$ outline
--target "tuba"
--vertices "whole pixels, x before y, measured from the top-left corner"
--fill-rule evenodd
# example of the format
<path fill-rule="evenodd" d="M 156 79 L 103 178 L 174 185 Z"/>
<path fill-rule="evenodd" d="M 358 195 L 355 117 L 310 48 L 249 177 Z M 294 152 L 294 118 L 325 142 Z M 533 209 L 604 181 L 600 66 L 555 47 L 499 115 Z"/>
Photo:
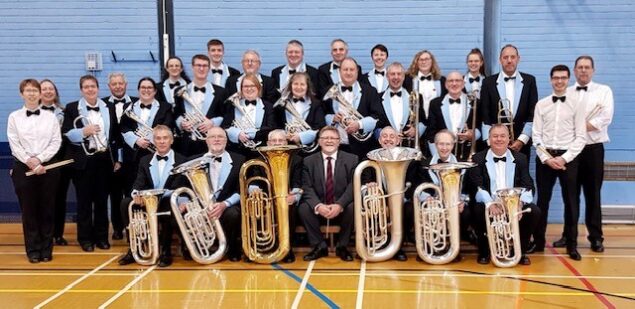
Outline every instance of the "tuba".
<path fill-rule="evenodd" d="M 274 108 L 280 106 L 281 106 L 288 112 L 292 115 L 293 121 L 286 123 L 285 127 L 285 131 L 289 134 L 295 134 L 306 131 L 312 130 L 311 126 L 306 122 L 290 101 L 290 94 L 286 91 L 274 105 Z M 302 150 L 307 153 L 310 153 L 316 150 L 319 146 L 315 140 L 309 145 L 303 146 Z"/>
<path fill-rule="evenodd" d="M 192 124 L 191 139 L 194 140 L 206 140 L 206 132 L 199 131 L 198 127 L 204 123 L 207 119 L 204 113 L 200 109 L 188 92 L 187 86 L 182 86 L 175 91 L 175 96 L 180 97 L 190 105 L 193 111 L 194 112 L 187 112 L 183 115 L 183 119 L 191 123 Z"/>
<path fill-rule="evenodd" d="M 81 144 L 84 151 L 86 155 L 91 156 L 108 150 L 108 146 L 99 138 L 98 134 L 96 134 L 85 138 L 85 139 Z M 74 119 L 73 123 L 74 129 L 79 129 L 78 122 L 80 122 L 84 125 L 93 125 L 92 121 L 87 116 L 80 115 Z M 93 144 L 95 148 L 90 148 L 90 144 Z"/>
<path fill-rule="evenodd" d="M 460 246 L 460 236 L 459 213 L 458 205 L 461 201 L 462 170 L 476 166 L 474 163 L 461 162 L 459 163 L 443 163 L 430 165 L 429 169 L 434 171 L 440 181 L 440 186 L 430 183 L 423 183 L 416 188 L 413 199 L 415 222 L 415 234 L 417 251 L 420 258 L 430 264 L 446 264 L 455 259 L 459 252 Z M 431 189 L 437 193 L 431 200 L 419 201 L 419 194 L 426 189 Z"/>
<path fill-rule="evenodd" d="M 136 115 L 132 109 L 133 103 L 124 113 L 127 117 L 133 120 L 138 123 L 138 126 L 134 133 L 137 137 L 146 139 L 152 143 L 148 146 L 148 150 L 152 152 L 156 152 L 156 148 L 154 144 L 152 139 L 153 129 L 143 121 L 140 117 Z"/>
<path fill-rule="evenodd" d="M 128 206 L 128 211 L 130 220 L 129 225 L 130 248 L 134 259 L 139 265 L 155 265 L 159 257 L 158 220 L 157 215 L 169 215 L 169 212 L 157 213 L 159 201 L 159 197 L 167 191 L 163 189 L 153 189 L 135 192 L 133 192 L 133 196 L 139 196 L 143 199 L 145 211 L 142 209 L 135 209 L 134 200 Z"/>
<path fill-rule="evenodd" d="M 239 91 L 235 93 L 226 100 L 231 102 L 235 109 L 239 111 L 243 117 L 239 119 L 234 119 L 232 125 L 237 128 L 241 131 L 246 132 L 251 132 L 257 130 L 255 124 L 249 119 L 245 110 L 240 104 L 240 97 L 241 95 Z M 252 140 L 246 140 L 248 141 L 242 144 L 249 149 L 255 149 L 261 142 L 255 142 Z"/>
<path fill-rule="evenodd" d="M 531 208 L 521 211 L 522 205 L 520 199 L 521 194 L 526 190 L 523 188 L 509 188 L 505 189 L 497 190 L 495 196 L 495 201 L 487 204 L 485 214 L 487 233 L 492 263 L 498 267 L 512 267 L 518 264 L 522 255 L 521 248 L 519 226 L 519 216 L 524 212 L 530 212 Z M 501 214 L 491 214 L 490 212 L 493 207 L 497 207 L 501 212 Z"/>
<path fill-rule="evenodd" d="M 281 146 L 263 146 L 256 148 L 266 160 L 254 159 L 250 160 L 243 164 L 240 170 L 240 191 L 242 222 L 242 248 L 248 259 L 257 263 L 274 263 L 279 261 L 287 255 L 290 249 L 290 240 L 288 210 L 287 202 L 290 160 L 293 153 L 300 148 L 295 145 L 285 145 Z M 266 177 L 258 176 L 247 177 L 248 170 L 253 166 L 258 166 L 265 170 Z M 248 188 L 253 182 L 265 184 L 267 188 L 266 192 L 259 190 L 249 193 Z"/>
<path fill-rule="evenodd" d="M 355 232 L 356 250 L 363 260 L 372 262 L 388 260 L 393 257 L 401 245 L 403 237 L 402 232 L 402 209 L 405 191 L 409 188 L 410 184 L 405 182 L 406 173 L 408 166 L 412 160 L 418 160 L 421 156 L 421 152 L 417 149 L 402 147 L 395 147 L 388 149 L 379 149 L 371 151 L 367 155 L 369 159 L 360 163 L 355 169 L 353 181 L 354 199 Z M 361 184 L 361 176 L 365 169 L 370 167 L 375 170 L 376 186 L 363 188 Z M 390 243 L 388 244 L 389 233 L 388 228 L 390 224 Z M 393 221 L 388 224 L 389 217 Z"/>
<path fill-rule="evenodd" d="M 192 257 L 192 259 L 201 264 L 210 264 L 219 261 L 224 255 L 227 249 L 227 243 L 226 238 L 219 221 L 217 218 L 210 218 L 209 213 L 209 207 L 215 202 L 214 193 L 208 174 L 208 167 L 212 157 L 204 156 L 199 158 L 188 161 L 174 168 L 171 174 L 183 174 L 186 176 L 194 190 L 184 187 L 176 189 L 171 196 L 170 204 L 176 221 L 183 236 L 183 239 Z M 188 196 L 189 201 L 185 203 L 185 208 L 183 211 L 179 206 L 178 198 L 183 195 Z M 212 248 L 217 238 L 218 240 L 218 245 L 215 251 Z"/>
<path fill-rule="evenodd" d="M 513 113 L 511 109 L 511 103 L 509 99 L 505 98 L 501 98 L 498 103 L 497 122 L 498 124 L 502 124 L 507 126 L 510 132 L 510 141 L 515 141 L 514 128 L 514 117 Z"/>
<path fill-rule="evenodd" d="M 323 100 L 333 99 L 339 102 L 339 111 L 343 116 L 341 122 L 342 126 L 347 126 L 349 123 L 354 122 L 361 120 L 364 117 L 346 100 L 341 92 L 338 84 L 335 84 L 329 89 L 325 95 Z M 372 134 L 372 131 L 365 134 L 356 132 L 351 134 L 355 139 L 361 142 L 368 140 Z M 335 127 L 335 122 L 330 125 Z"/>

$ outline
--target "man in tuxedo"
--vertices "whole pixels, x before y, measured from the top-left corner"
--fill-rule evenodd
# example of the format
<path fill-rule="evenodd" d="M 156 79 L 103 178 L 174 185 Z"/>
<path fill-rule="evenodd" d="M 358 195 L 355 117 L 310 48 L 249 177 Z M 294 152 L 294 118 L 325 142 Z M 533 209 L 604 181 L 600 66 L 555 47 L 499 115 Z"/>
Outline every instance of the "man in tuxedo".
<path fill-rule="evenodd" d="M 170 128 L 164 125 L 157 125 L 153 130 L 153 138 L 157 151 L 153 154 L 149 154 L 141 158 L 137 175 L 131 195 L 132 197 L 125 198 L 120 205 L 120 209 L 125 226 L 128 227 L 130 218 L 128 216 L 130 203 L 134 201 L 133 207 L 144 208 L 144 200 L 136 193 L 139 191 L 153 189 L 164 189 L 168 190 L 161 196 L 157 212 L 171 212 L 170 198 L 172 191 L 180 187 L 187 186 L 187 180 L 181 175 L 171 175 L 172 169 L 185 161 L 184 157 L 172 150 L 173 138 L 172 132 Z M 171 248 L 173 227 L 171 216 L 162 215 L 157 218 L 160 226 L 159 237 L 160 254 L 158 267 L 166 267 L 172 264 L 172 259 Z M 135 262 L 132 251 L 128 250 L 127 254 L 118 261 L 119 265 L 126 265 Z M 131 231 L 127 232 L 129 239 Z"/>
<path fill-rule="evenodd" d="M 523 214 L 520 220 L 520 235 L 515 235 L 520 237 L 522 256 L 519 263 L 523 265 L 530 265 L 531 261 L 526 255 L 529 239 L 540 218 L 540 209 L 532 203 L 533 181 L 529 173 L 527 158 L 523 154 L 508 148 L 510 138 L 508 128 L 502 124 L 493 124 L 489 131 L 490 149 L 479 152 L 473 156 L 473 162 L 478 165 L 468 171 L 468 176 L 474 188 L 472 195 L 475 202 L 473 212 L 473 222 L 478 238 L 478 252 L 477 263 L 482 264 L 488 264 L 490 259 L 490 253 L 486 231 L 485 211 L 491 211 L 495 213 L 501 211 L 494 207 L 486 208 L 487 205 L 495 200 L 495 194 L 497 190 L 520 187 L 526 190 L 520 197 L 523 209 L 531 208 L 531 212 Z"/>
<path fill-rule="evenodd" d="M 212 39 L 208 41 L 207 46 L 208 56 L 211 61 L 210 68 L 210 73 L 208 77 L 210 83 L 216 86 L 220 87 L 224 87 L 227 79 L 231 76 L 237 76 L 241 73 L 236 69 L 224 63 L 223 59 L 224 57 L 224 44 L 221 40 L 217 39 Z"/>
<path fill-rule="evenodd" d="M 304 60 L 304 53 L 303 44 L 297 40 L 290 40 L 287 44 L 285 54 L 288 64 L 279 66 L 273 69 L 271 74 L 275 87 L 281 92 L 286 88 L 292 74 L 299 72 L 305 72 L 309 75 L 313 88 L 317 87 L 318 83 L 318 72 L 316 68 L 305 63 Z"/>
<path fill-rule="evenodd" d="M 339 69 L 344 59 L 348 57 L 348 45 L 343 39 L 334 39 L 331 43 L 331 52 L 332 60 L 319 66 L 318 71 L 318 84 L 316 88 L 318 92 L 318 98 L 322 99 L 332 85 L 337 84 L 341 81 Z M 361 66 L 357 65 L 358 77 L 355 79 L 361 79 L 362 71 Z"/>
<path fill-rule="evenodd" d="M 514 136 L 511 137 L 512 142 L 509 147 L 514 151 L 519 151 L 529 158 L 531 145 L 530 140 L 532 123 L 534 115 L 534 110 L 538 97 L 535 77 L 527 73 L 519 72 L 517 67 L 520 60 L 520 56 L 518 50 L 514 45 L 508 44 L 501 49 L 499 60 L 503 70 L 496 74 L 486 77 L 483 82 L 480 97 L 481 115 L 483 123 L 483 135 L 486 136 L 490 126 L 498 122 L 498 117 L 500 105 L 511 112 L 513 116 L 513 130 Z M 509 123 L 508 119 L 502 119 L 502 123 Z"/>
<path fill-rule="evenodd" d="M 358 163 L 357 156 L 339 150 L 340 139 L 338 131 L 333 127 L 328 126 L 320 129 L 319 138 L 320 151 L 305 158 L 302 170 L 303 195 L 300 201 L 299 214 L 306 228 L 310 244 L 314 248 L 304 257 L 304 261 L 311 261 L 328 255 L 328 248 L 320 229 L 321 222 L 332 220 L 339 221 L 340 231 L 336 252 L 337 256 L 344 261 L 350 261 L 354 260 L 346 247 L 350 239 L 354 224 L 354 215 L 352 185 L 354 171 Z"/>
<path fill-rule="evenodd" d="M 376 44 L 371 50 L 371 58 L 374 65 L 373 69 L 362 75 L 361 81 L 370 85 L 375 88 L 378 93 L 382 93 L 386 91 L 388 87 L 388 78 L 385 65 L 388 58 L 388 51 L 387 47 L 382 44 Z M 405 72 L 404 77 L 405 79 Z"/>
<path fill-rule="evenodd" d="M 240 87 L 243 77 L 247 74 L 255 74 L 261 84 L 262 88 L 261 98 L 266 101 L 272 104 L 276 102 L 280 96 L 280 94 L 276 89 L 277 86 L 272 78 L 268 76 L 258 73 L 261 65 L 261 59 L 259 54 L 257 51 L 249 49 L 243 53 L 243 56 L 241 62 L 243 69 L 243 74 L 232 76 L 227 79 L 225 86 L 227 98 L 228 97 L 236 93 Z"/>

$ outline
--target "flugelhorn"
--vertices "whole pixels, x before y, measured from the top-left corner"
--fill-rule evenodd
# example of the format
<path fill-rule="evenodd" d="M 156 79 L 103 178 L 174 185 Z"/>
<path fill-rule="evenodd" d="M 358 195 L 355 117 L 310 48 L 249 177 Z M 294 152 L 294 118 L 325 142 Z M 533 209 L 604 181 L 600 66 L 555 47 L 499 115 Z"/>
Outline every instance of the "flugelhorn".
<path fill-rule="evenodd" d="M 339 108 L 338 113 L 342 114 L 342 119 L 340 122 L 342 126 L 346 127 L 349 123 L 354 122 L 360 121 L 363 117 L 357 110 L 357 109 L 352 106 L 350 102 L 348 102 L 340 91 L 339 84 L 335 84 L 328 90 L 324 97 L 324 101 L 330 99 L 335 100 L 339 102 Z M 373 132 L 363 133 L 356 132 L 351 134 L 356 140 L 361 141 L 365 141 L 369 139 Z M 337 124 L 333 123 L 330 125 L 334 126 Z"/>
<path fill-rule="evenodd" d="M 262 146 L 257 148 L 266 161 L 259 159 L 252 159 L 243 164 L 240 170 L 240 193 L 242 220 L 241 224 L 242 246 L 244 252 L 248 259 L 257 263 L 271 263 L 278 262 L 287 255 L 290 249 L 290 240 L 288 210 L 287 202 L 290 159 L 294 152 L 300 148 L 296 145 L 284 145 L 280 146 Z M 251 167 L 260 167 L 264 170 L 266 177 L 260 176 L 246 177 Z M 260 190 L 249 192 L 249 186 L 254 183 L 266 184 L 266 191 Z"/>
<path fill-rule="evenodd" d="M 175 92 L 175 96 L 181 97 L 185 101 L 189 104 L 192 109 L 192 112 L 185 111 L 185 113 L 183 116 L 183 120 L 187 121 L 192 125 L 191 134 L 191 140 L 206 140 L 206 132 L 199 131 L 199 126 L 203 124 L 207 119 L 205 115 L 200 109 L 197 102 L 194 102 L 193 98 L 189 95 L 188 90 L 188 85 L 178 88 Z"/>
<path fill-rule="evenodd" d="M 510 143 L 515 140 L 514 129 L 514 117 L 513 113 L 511 109 L 511 101 L 506 98 L 501 98 L 498 103 L 497 122 L 498 124 L 502 124 L 508 127 L 510 134 Z"/>
<path fill-rule="evenodd" d="M 287 90 L 286 92 L 282 94 L 281 98 L 274 104 L 274 108 L 279 106 L 283 107 L 286 111 L 290 113 L 294 120 L 286 123 L 285 130 L 288 135 L 292 134 L 296 134 L 307 131 L 312 130 L 311 126 L 308 124 L 296 109 L 291 102 L 290 98 L 290 94 Z M 306 146 L 302 145 L 302 150 L 305 152 L 310 153 L 316 150 L 319 146 L 315 140 L 310 144 Z"/>
<path fill-rule="evenodd" d="M 124 111 L 125 115 L 129 118 L 133 120 L 139 124 L 136 130 L 135 128 L 134 134 L 139 138 L 143 138 L 149 141 L 150 145 L 146 148 L 152 152 L 156 152 L 156 148 L 153 142 L 153 128 L 148 125 L 138 116 L 134 113 L 133 108 L 133 104 L 131 104 L 129 108 Z"/>
<path fill-rule="evenodd" d="M 96 134 L 85 137 L 85 141 L 82 141 L 81 145 L 86 155 L 91 156 L 108 150 L 108 147 L 105 142 L 101 140 L 98 133 Z M 80 115 L 74 119 L 73 123 L 74 129 L 80 129 L 78 126 L 78 121 L 84 125 L 91 125 L 93 124 L 90 118 L 86 117 L 82 115 Z"/>
<path fill-rule="evenodd" d="M 458 205 L 461 201 L 462 170 L 476 166 L 474 163 L 460 162 L 458 163 L 444 163 L 434 164 L 429 167 L 437 176 L 440 181 L 438 186 L 431 183 L 424 183 L 418 186 L 414 192 L 413 201 L 415 221 L 415 231 L 416 247 L 420 258 L 430 264 L 446 264 L 455 259 L 459 252 L 460 240 L 459 210 Z M 437 193 L 429 200 L 420 201 L 419 197 L 421 192 L 429 188 Z"/>
<path fill-rule="evenodd" d="M 129 227 L 130 247 L 133 257 L 138 264 L 143 265 L 155 265 L 159 257 L 159 248 L 158 225 L 157 215 L 169 215 L 169 212 L 157 213 L 159 198 L 167 191 L 163 189 L 152 189 L 133 192 L 133 197 L 138 196 L 142 198 L 144 202 L 143 206 L 136 205 L 132 200 L 128 206 L 129 221 Z"/>
<path fill-rule="evenodd" d="M 217 262 L 224 256 L 227 249 L 227 241 L 222 227 L 218 218 L 211 218 L 209 214 L 215 201 L 213 188 L 209 177 L 208 169 L 212 157 L 205 156 L 188 161 L 174 168 L 171 174 L 182 174 L 186 176 L 194 190 L 184 187 L 176 189 L 172 194 L 170 202 L 173 213 L 184 240 L 193 260 L 201 264 L 209 264 Z M 184 209 L 179 206 L 179 197 L 186 195 L 190 201 L 184 203 Z M 217 239 L 218 241 L 217 249 L 212 250 Z"/>
<path fill-rule="evenodd" d="M 372 262 L 388 260 L 394 256 L 401 246 L 403 237 L 402 230 L 402 210 L 405 191 L 409 188 L 410 184 L 405 184 L 406 171 L 411 161 L 421 158 L 421 152 L 417 149 L 402 147 L 393 147 L 395 148 L 373 150 L 367 154 L 369 160 L 363 161 L 356 167 L 353 178 L 356 242 L 356 251 L 363 260 Z M 367 167 L 375 170 L 376 186 L 361 188 L 361 175 Z M 387 189 L 385 194 L 383 188 Z"/>
<path fill-rule="evenodd" d="M 257 130 L 255 124 L 251 120 L 247 114 L 243 106 L 240 105 L 241 93 L 237 92 L 230 96 L 227 100 L 233 105 L 235 109 L 239 111 L 242 116 L 240 119 L 234 119 L 233 126 L 246 133 L 253 132 Z M 242 144 L 249 149 L 254 149 L 261 143 L 257 141 L 257 143 L 250 139 Z"/>
<path fill-rule="evenodd" d="M 522 213 L 531 211 L 530 207 L 522 212 L 522 203 L 519 196 L 526 190 L 523 188 L 509 188 L 496 191 L 494 201 L 486 205 L 485 217 L 487 233 L 492 263 L 498 267 L 512 267 L 518 264 L 522 256 L 519 225 L 519 217 Z M 500 209 L 495 214 L 491 213 L 493 208 Z"/>

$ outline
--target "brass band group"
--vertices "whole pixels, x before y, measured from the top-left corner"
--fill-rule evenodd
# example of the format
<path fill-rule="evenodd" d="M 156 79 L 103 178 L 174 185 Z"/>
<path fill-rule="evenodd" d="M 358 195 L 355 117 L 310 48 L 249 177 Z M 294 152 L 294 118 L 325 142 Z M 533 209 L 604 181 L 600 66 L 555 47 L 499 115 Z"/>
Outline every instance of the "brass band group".
<path fill-rule="evenodd" d="M 208 53 L 191 57 L 192 79 L 186 76 L 181 58 L 168 58 L 159 83 L 147 76 L 137 82 L 138 97 L 128 96 L 126 75 L 118 72 L 108 74 L 109 95 L 100 99 L 98 79 L 88 74 L 79 78 L 80 99 L 62 106 L 53 81 L 25 79 L 19 87 L 25 105 L 9 115 L 7 134 L 14 159 L 12 178 L 21 209 L 27 257 L 31 263 L 51 261 L 53 245 L 68 245 L 63 236 L 68 185 L 74 182 L 77 204 L 77 240 L 83 251 L 109 250 L 109 220 L 113 229 L 112 239 L 127 237 L 131 249 L 118 263 L 171 266 L 173 233 L 179 234 L 182 257 L 205 265 L 227 258 L 231 261 L 250 260 L 258 263 L 293 262 L 297 226 L 304 225 L 311 250 L 303 257 L 307 262 L 328 255 L 326 232 L 339 225 L 335 254 L 344 261 L 353 261 L 348 243 L 354 238 L 356 254 L 365 261 L 407 260 L 402 245 L 414 242 L 419 259 L 435 265 L 461 260 L 460 239 L 471 240 L 478 246 L 477 263 L 506 267 L 531 264 L 528 254 L 545 251 L 548 211 L 556 178 L 560 183 L 565 210 L 563 236 L 552 245 L 564 248 L 573 260 L 581 260 L 577 247 L 580 195 L 585 197 L 588 238 L 593 251 L 603 252 L 600 194 L 603 176 L 604 143 L 609 141 L 607 130 L 613 115 L 613 99 L 610 87 L 593 82 L 594 61 L 584 54 L 573 61 L 574 85 L 568 66 L 555 64 L 548 75 L 553 92 L 539 100 L 535 76 L 517 71 L 521 53 L 513 44 L 500 49 L 501 72 L 485 77 L 483 54 L 477 48 L 468 52 L 466 72 L 453 71 L 443 76 L 431 50 L 417 52 L 409 66 L 389 61 L 388 49 L 379 43 L 370 52 L 374 67 L 364 74 L 355 60 L 348 56 L 348 44 L 339 38 L 331 42 L 331 61 L 316 68 L 305 63 L 302 43 L 294 39 L 285 46 L 287 63 L 272 70 L 270 77 L 260 73 L 261 56 L 252 49 L 242 53 L 242 73 L 223 62 L 224 44 L 215 38 L 207 43 Z M 536 183 L 529 174 L 531 146 L 536 149 Z"/>

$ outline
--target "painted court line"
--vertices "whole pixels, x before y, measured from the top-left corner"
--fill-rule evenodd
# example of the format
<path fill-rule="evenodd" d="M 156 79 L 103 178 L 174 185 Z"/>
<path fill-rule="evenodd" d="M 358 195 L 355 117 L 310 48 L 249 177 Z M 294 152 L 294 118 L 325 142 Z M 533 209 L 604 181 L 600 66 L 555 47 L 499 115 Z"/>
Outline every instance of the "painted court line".
<path fill-rule="evenodd" d="M 311 285 L 312 284 L 307 283 L 306 288 L 317 297 L 323 301 L 329 308 L 341 308 L 336 304 L 319 290 Z M 300 284 L 303 280 L 292 272 L 284 268 L 276 263 L 270 265 L 275 269 L 279 270 Z M 272 290 L 270 291 L 276 293 L 283 290 Z M 298 290 L 291 290 L 287 293 L 290 293 Z"/>
<path fill-rule="evenodd" d="M 300 287 L 298 290 L 295 298 L 291 308 L 293 309 L 297 309 L 305 289 L 313 268 L 315 264 L 315 260 L 314 260 L 309 263 L 309 264 L 301 283 Z"/>
<path fill-rule="evenodd" d="M 356 309 L 362 309 L 364 290 L 365 283 L 366 265 L 366 261 L 362 261 L 361 264 L 359 275 L 359 279 L 357 293 L 356 305 Z"/>
<path fill-rule="evenodd" d="M 93 252 L 89 253 L 83 252 L 54 252 L 54 255 L 84 255 L 88 256 L 101 255 L 114 255 L 118 256 L 126 252 Z M 5 252 L 0 252 L 0 255 L 23 255 L 25 254 L 22 250 L 21 252 L 15 251 L 9 251 Z"/>
<path fill-rule="evenodd" d="M 564 275 L 533 275 L 529 274 L 525 275 L 497 273 L 498 274 L 470 274 L 452 273 L 451 276 L 456 277 L 487 278 L 516 278 L 523 279 L 521 278 L 548 279 L 578 279 L 582 278 L 593 279 L 620 280 L 635 280 L 635 276 L 602 276 Z M 438 273 L 434 274 L 427 274 L 416 271 L 408 272 L 401 271 L 397 272 L 378 271 L 366 270 L 366 277 L 381 277 L 385 276 L 406 277 L 445 277 L 449 275 L 443 274 Z M 344 271 L 340 272 L 331 270 L 325 271 L 315 270 L 312 275 L 315 276 L 349 276 L 356 275 L 359 273 Z"/>
<path fill-rule="evenodd" d="M 119 255 L 113 257 L 99 266 L 95 268 L 91 271 L 85 274 L 84 275 L 65 287 L 65 288 L 61 290 L 41 303 L 34 307 L 34 309 L 39 309 L 57 298 L 90 276 L 108 265 L 119 257 Z"/>
<path fill-rule="evenodd" d="M 153 266 L 147 269 L 142 273 L 126 285 L 123 289 L 119 290 L 116 294 L 109 299 L 100 306 L 97 308 L 101 309 L 105 308 L 108 306 L 122 295 L 128 291 L 128 290 L 142 279 L 148 274 L 154 270 L 154 269 L 158 266 L 154 265 Z"/>

